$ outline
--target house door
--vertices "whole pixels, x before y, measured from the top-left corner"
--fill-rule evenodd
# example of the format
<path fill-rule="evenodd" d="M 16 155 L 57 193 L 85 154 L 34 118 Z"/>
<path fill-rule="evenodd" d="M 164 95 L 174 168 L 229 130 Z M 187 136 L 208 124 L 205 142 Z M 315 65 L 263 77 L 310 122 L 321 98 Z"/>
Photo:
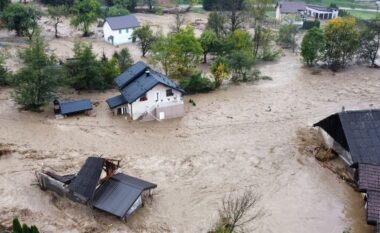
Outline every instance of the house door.
<path fill-rule="evenodd" d="M 114 37 L 113 36 L 109 36 L 108 38 L 108 42 L 112 44 L 113 46 L 114 44 Z"/>
<path fill-rule="evenodd" d="M 160 98 L 160 92 L 156 92 L 156 102 L 158 102 Z"/>

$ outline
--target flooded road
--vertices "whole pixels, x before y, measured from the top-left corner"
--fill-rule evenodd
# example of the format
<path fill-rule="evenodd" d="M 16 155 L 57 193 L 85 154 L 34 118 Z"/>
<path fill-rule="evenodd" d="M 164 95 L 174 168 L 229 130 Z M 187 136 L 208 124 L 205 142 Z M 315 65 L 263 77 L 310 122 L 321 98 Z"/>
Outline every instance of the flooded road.
<path fill-rule="evenodd" d="M 242 192 L 249 187 L 261 196 L 257 207 L 262 213 L 256 221 L 247 226 L 247 232 L 281 233 L 342 233 L 345 228 L 352 228 L 352 233 L 370 233 L 373 229 L 366 225 L 362 197 L 328 170 L 322 167 L 311 156 L 298 152 L 299 140 L 295 134 L 299 129 L 309 127 L 318 120 L 342 109 L 380 108 L 380 76 L 378 70 L 355 66 L 336 74 L 326 70 L 317 75 L 312 75 L 310 70 L 304 69 L 297 56 L 287 52 L 278 62 L 259 65 L 263 75 L 271 76 L 273 80 L 251 84 L 229 85 L 209 94 L 187 96 L 186 100 L 193 99 L 197 106 L 186 105 L 187 114 L 184 118 L 160 122 L 130 122 L 121 117 L 113 117 L 104 102 L 107 97 L 113 96 L 116 92 L 81 94 L 78 98 L 88 97 L 100 104 L 95 108 L 96 117 L 81 116 L 55 120 L 52 114 L 52 105 L 43 113 L 37 114 L 17 111 L 13 102 L 9 100 L 10 90 L 0 89 L 0 143 L 14 152 L 0 157 L 0 224 L 8 224 L 14 215 L 18 215 L 24 221 L 35 224 L 44 232 L 207 232 L 217 219 L 221 200 L 232 191 Z M 123 223 L 112 217 L 42 191 L 36 186 L 33 171 L 45 164 L 62 173 L 69 173 L 78 170 L 86 157 L 95 154 L 122 160 L 123 171 L 158 184 L 153 200 L 143 208 L 127 223 Z"/>

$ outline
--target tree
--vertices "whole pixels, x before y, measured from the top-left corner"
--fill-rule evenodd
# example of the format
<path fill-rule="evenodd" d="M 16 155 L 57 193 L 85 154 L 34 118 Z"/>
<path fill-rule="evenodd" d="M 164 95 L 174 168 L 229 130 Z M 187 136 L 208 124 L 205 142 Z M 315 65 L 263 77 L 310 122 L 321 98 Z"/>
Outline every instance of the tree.
<path fill-rule="evenodd" d="M 76 27 L 80 27 L 84 34 L 82 35 L 86 37 L 90 35 L 90 30 L 89 28 L 92 23 L 96 21 L 100 12 L 100 5 L 97 0 L 75 0 L 74 5 L 72 9 L 73 13 L 73 17 L 71 20 L 71 24 Z"/>
<path fill-rule="evenodd" d="M 9 72 L 8 71 L 6 67 L 5 66 L 5 59 L 3 54 L 0 54 L 0 86 L 4 86 L 9 84 L 8 81 Z"/>
<path fill-rule="evenodd" d="M 297 26 L 293 24 L 285 24 L 281 26 L 279 30 L 279 36 L 278 40 L 280 44 L 284 47 L 291 47 L 294 53 L 297 44 L 295 38 L 295 36 L 297 32 Z"/>
<path fill-rule="evenodd" d="M 19 36 L 27 36 L 30 40 L 38 28 L 38 24 L 37 22 L 41 16 L 41 12 L 37 10 L 37 9 L 30 5 L 26 5 L 18 3 L 10 4 L 4 11 L 1 16 L 2 20 L 8 29 L 9 30 L 15 30 L 18 37 Z"/>
<path fill-rule="evenodd" d="M 348 62 L 352 60 L 357 50 L 359 43 L 359 34 L 356 28 L 356 20 L 350 17 L 344 18 L 340 18 L 338 17 L 327 22 L 324 27 L 324 37 L 326 42 L 324 56 L 324 60 L 333 71 L 337 71 L 337 70 L 346 66 Z"/>
<path fill-rule="evenodd" d="M 120 74 L 120 70 L 118 60 L 117 58 L 113 57 L 110 59 L 108 59 L 104 54 L 103 57 L 100 62 L 100 74 L 103 80 L 103 88 L 101 89 L 106 89 L 111 88 L 114 82 L 114 79 Z"/>
<path fill-rule="evenodd" d="M 21 227 L 21 224 L 17 218 L 14 218 L 13 220 L 12 229 L 12 233 L 39 233 L 39 232 L 36 226 L 32 225 L 33 226 L 29 227 L 25 224 L 24 223 Z"/>
<path fill-rule="evenodd" d="M 224 43 L 225 47 L 225 53 L 230 53 L 234 51 L 248 51 L 253 53 L 253 43 L 252 39 L 250 35 L 247 31 L 240 29 L 230 33 L 227 37 Z"/>
<path fill-rule="evenodd" d="M 145 25 L 137 29 L 133 32 L 133 34 L 137 39 L 138 37 L 138 43 L 140 46 L 142 52 L 142 56 L 145 57 L 146 53 L 151 49 L 152 44 L 154 41 L 155 40 L 155 36 L 153 35 L 153 31 L 149 25 Z"/>
<path fill-rule="evenodd" d="M 244 232 L 244 226 L 249 223 L 255 220 L 259 216 L 260 212 L 256 210 L 254 214 L 248 217 L 249 212 L 255 209 L 258 201 L 259 197 L 250 190 L 246 190 L 241 196 L 231 194 L 222 201 L 222 206 L 219 210 L 219 220 L 214 229 L 210 233 L 223 233 Z"/>
<path fill-rule="evenodd" d="M 230 53 L 228 57 L 229 65 L 233 72 L 233 80 L 236 81 L 242 80 L 240 81 L 246 82 L 250 80 L 248 76 L 248 75 L 252 68 L 255 63 L 256 59 L 251 51 L 241 50 L 234 50 Z"/>
<path fill-rule="evenodd" d="M 227 19 L 229 20 L 230 30 L 232 32 L 242 27 L 242 25 L 245 20 L 245 12 L 241 10 L 243 6 L 243 0 L 226 0 L 222 1 L 223 5 L 224 13 L 225 14 Z"/>
<path fill-rule="evenodd" d="M 177 6 L 175 10 L 175 23 L 173 27 L 174 28 L 172 28 L 175 33 L 179 32 L 182 26 L 184 25 L 185 21 L 185 17 L 183 13 L 182 11 L 181 13 L 181 9 Z"/>
<path fill-rule="evenodd" d="M 229 78 L 228 60 L 223 57 L 218 57 L 211 67 L 211 71 L 215 79 L 215 86 L 216 88 L 220 87 L 223 81 Z"/>
<path fill-rule="evenodd" d="M 311 66 L 320 58 L 324 48 L 325 44 L 323 32 L 321 29 L 317 28 L 312 28 L 307 32 L 302 41 L 301 46 L 301 55 L 303 59 L 304 62 L 309 66 Z"/>
<path fill-rule="evenodd" d="M 219 37 L 225 34 L 226 30 L 225 29 L 225 24 L 227 21 L 226 16 L 216 11 L 214 11 L 210 13 L 208 17 L 208 21 L 206 27 L 206 29 L 214 31 L 218 37 Z"/>
<path fill-rule="evenodd" d="M 58 31 L 58 25 L 63 22 L 62 20 L 64 19 L 61 19 L 69 14 L 69 10 L 66 6 L 62 5 L 58 6 L 53 6 L 48 8 L 48 12 L 50 16 L 54 21 L 55 37 L 55 38 L 59 38 Z"/>
<path fill-rule="evenodd" d="M 207 78 L 202 76 L 201 72 L 196 72 L 198 73 L 193 74 L 189 77 L 186 77 L 180 81 L 179 85 L 187 94 L 206 93 L 211 91 L 215 89 L 215 86 L 213 82 Z"/>
<path fill-rule="evenodd" d="M 115 52 L 113 56 L 117 61 L 119 68 L 119 69 L 122 73 L 124 71 L 133 65 L 134 63 L 133 59 L 132 59 L 128 49 L 127 48 L 123 48 L 119 53 Z"/>
<path fill-rule="evenodd" d="M 375 62 L 377 57 L 378 57 L 378 51 L 380 47 L 380 19 L 379 17 L 374 19 L 367 22 L 365 27 L 362 31 L 360 35 L 360 42 L 359 55 L 363 60 L 368 61 L 369 61 L 372 67 L 378 67 Z"/>
<path fill-rule="evenodd" d="M 172 35 L 166 36 L 160 35 L 152 45 L 151 50 L 151 54 L 150 61 L 154 64 L 160 64 L 165 73 L 165 75 L 168 75 L 174 68 L 174 63 L 176 59 L 176 57 L 175 57 L 178 52 L 179 48 L 178 49 L 175 43 L 174 45 L 174 39 Z"/>
<path fill-rule="evenodd" d="M 152 11 L 155 4 L 156 4 L 156 0 L 144 0 L 145 4 L 147 4 L 150 12 L 151 11 Z"/>
<path fill-rule="evenodd" d="M 34 111 L 39 110 L 39 108 L 54 98 L 59 91 L 59 87 L 61 86 L 63 73 L 62 68 L 58 64 L 57 60 L 54 55 L 48 55 L 46 49 L 46 45 L 41 37 L 37 33 L 32 39 L 28 47 L 19 53 L 19 57 L 23 61 L 24 67 L 22 67 L 16 75 L 15 82 L 15 96 L 16 102 L 22 105 L 26 108 Z"/>
<path fill-rule="evenodd" d="M 0 12 L 2 12 L 7 6 L 8 8 L 8 5 L 12 2 L 9 0 L 0 0 Z"/>
<path fill-rule="evenodd" d="M 218 0 L 204 0 L 202 1 L 203 9 L 207 11 L 215 10 L 217 8 L 218 4 Z"/>
<path fill-rule="evenodd" d="M 262 36 L 263 26 L 264 21 L 266 18 L 266 14 L 267 12 L 274 3 L 274 1 L 272 0 L 245 0 L 246 9 L 247 9 L 249 15 L 253 21 L 253 27 L 255 32 L 254 36 L 254 40 L 255 46 L 254 53 L 255 57 L 257 57 L 260 46 L 262 45 L 261 40 L 264 37 Z"/>
<path fill-rule="evenodd" d="M 104 15 L 104 20 L 108 17 L 112 17 L 119 16 L 128 15 L 130 14 L 129 10 L 118 5 L 114 5 L 114 6 L 109 7 L 103 10 L 105 12 L 101 14 Z"/>
<path fill-rule="evenodd" d="M 202 46 L 204 59 L 203 60 L 204 63 L 207 63 L 207 55 L 211 52 L 217 52 L 217 50 L 221 47 L 220 42 L 215 32 L 210 30 L 205 30 L 201 35 L 201 36 L 199 39 L 199 41 L 201 45 Z"/>

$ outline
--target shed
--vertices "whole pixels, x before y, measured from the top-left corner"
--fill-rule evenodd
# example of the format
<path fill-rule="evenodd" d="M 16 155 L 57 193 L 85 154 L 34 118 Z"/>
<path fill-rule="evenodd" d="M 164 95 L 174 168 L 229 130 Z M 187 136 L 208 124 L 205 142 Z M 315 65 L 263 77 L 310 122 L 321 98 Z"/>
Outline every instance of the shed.
<path fill-rule="evenodd" d="M 89 111 L 93 109 L 91 101 L 88 99 L 79 100 L 73 101 L 61 101 L 57 99 L 53 101 L 54 105 L 54 110 L 55 114 L 66 115 L 71 115 L 85 112 Z"/>

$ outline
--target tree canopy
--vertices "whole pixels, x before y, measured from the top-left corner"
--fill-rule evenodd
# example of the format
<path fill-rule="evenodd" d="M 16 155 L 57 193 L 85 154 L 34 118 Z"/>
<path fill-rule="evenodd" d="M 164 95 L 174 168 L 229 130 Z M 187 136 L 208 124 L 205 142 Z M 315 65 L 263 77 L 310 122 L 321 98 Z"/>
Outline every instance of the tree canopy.
<path fill-rule="evenodd" d="M 135 37 L 138 39 L 138 43 L 142 52 L 142 56 L 145 57 L 146 53 L 150 50 L 153 42 L 154 42 L 155 38 L 153 31 L 148 24 L 143 26 L 137 29 L 133 32 Z"/>
<path fill-rule="evenodd" d="M 100 12 L 100 5 L 98 1 L 96 0 L 75 0 L 72 10 L 73 12 L 73 16 L 71 20 L 71 24 L 76 27 L 81 29 L 82 30 L 84 34 L 82 35 L 86 36 L 90 36 L 90 25 L 96 21 Z"/>
<path fill-rule="evenodd" d="M 377 18 L 367 21 L 365 26 L 363 30 L 361 31 L 360 36 L 360 41 L 359 56 L 364 60 L 370 62 L 370 63 L 372 67 L 376 67 L 379 66 L 375 63 L 377 56 L 378 58 L 378 51 L 380 47 L 380 17 L 377 17 Z"/>
<path fill-rule="evenodd" d="M 319 59 L 320 59 L 324 49 L 325 44 L 323 32 L 321 29 L 317 28 L 312 28 L 307 32 L 302 41 L 301 46 L 301 56 L 303 57 L 303 61 L 309 66 L 311 66 Z"/>

